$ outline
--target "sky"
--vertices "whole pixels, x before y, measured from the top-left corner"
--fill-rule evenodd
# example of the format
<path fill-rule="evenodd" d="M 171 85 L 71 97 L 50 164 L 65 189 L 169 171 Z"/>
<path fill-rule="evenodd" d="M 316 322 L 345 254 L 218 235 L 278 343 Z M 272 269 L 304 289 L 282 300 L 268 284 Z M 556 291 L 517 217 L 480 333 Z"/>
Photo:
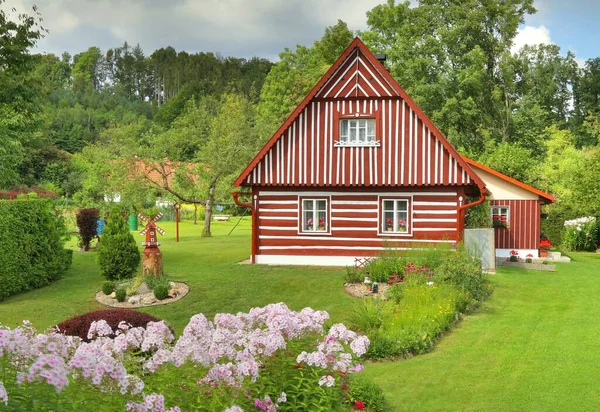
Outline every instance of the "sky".
<path fill-rule="evenodd" d="M 294 49 L 297 44 L 310 45 L 323 35 L 325 27 L 333 25 L 340 19 L 346 22 L 351 30 L 366 30 L 366 12 L 385 0 L 7 0 L 4 9 L 15 7 L 20 12 L 30 12 L 32 5 L 36 4 L 44 20 L 43 24 L 50 32 L 33 51 L 60 54 L 64 51 L 75 54 L 97 45 L 104 51 L 122 45 L 124 40 L 133 45 L 139 43 L 147 55 L 159 48 L 169 46 L 192 53 L 201 51 L 218 53 L 223 56 L 247 57 L 257 56 L 274 60 L 285 47 Z M 587 59 L 600 56 L 596 39 L 600 38 L 600 0 L 534 0 L 539 13 L 527 17 L 515 41 L 515 50 L 524 44 L 553 43 L 560 45 L 563 54 L 568 50 L 574 52 L 580 65 Z"/>

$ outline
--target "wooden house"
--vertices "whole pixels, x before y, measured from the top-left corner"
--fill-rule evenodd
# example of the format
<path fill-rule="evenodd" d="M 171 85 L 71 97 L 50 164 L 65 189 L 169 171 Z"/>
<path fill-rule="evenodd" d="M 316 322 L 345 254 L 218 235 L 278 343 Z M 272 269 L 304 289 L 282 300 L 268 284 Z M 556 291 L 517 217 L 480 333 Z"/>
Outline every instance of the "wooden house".
<path fill-rule="evenodd" d="M 256 263 L 276 264 L 353 265 L 355 257 L 376 256 L 386 248 L 409 248 L 424 244 L 452 243 L 462 237 L 465 209 L 485 201 L 485 183 L 391 76 L 381 62 L 371 53 L 360 39 L 356 38 L 292 113 L 236 180 L 235 184 L 251 195 L 251 203 L 240 202 L 239 193 L 234 193 L 235 203 L 252 208 L 252 261 Z"/>
<path fill-rule="evenodd" d="M 495 223 L 494 234 L 496 253 L 496 257 L 509 257 L 512 250 L 517 251 L 519 257 L 526 258 L 529 254 L 537 259 L 540 239 L 541 225 L 541 205 L 555 202 L 553 196 L 472 160 L 465 158 L 466 161 L 485 184 L 487 189 L 487 198 L 491 204 L 491 214 L 492 222 Z"/>

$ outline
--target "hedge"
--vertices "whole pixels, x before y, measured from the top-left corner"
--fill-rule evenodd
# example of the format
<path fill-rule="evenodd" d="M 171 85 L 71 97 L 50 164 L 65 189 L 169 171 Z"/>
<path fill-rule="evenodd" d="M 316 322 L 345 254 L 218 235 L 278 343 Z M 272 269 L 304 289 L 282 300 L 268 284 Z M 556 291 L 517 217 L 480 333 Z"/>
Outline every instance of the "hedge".
<path fill-rule="evenodd" d="M 0 200 L 0 301 L 12 295 L 47 285 L 60 277 L 65 270 L 71 265 L 72 251 L 64 249 L 64 236 L 66 232 L 63 220 L 57 213 L 49 199 L 19 199 L 15 200 Z"/>

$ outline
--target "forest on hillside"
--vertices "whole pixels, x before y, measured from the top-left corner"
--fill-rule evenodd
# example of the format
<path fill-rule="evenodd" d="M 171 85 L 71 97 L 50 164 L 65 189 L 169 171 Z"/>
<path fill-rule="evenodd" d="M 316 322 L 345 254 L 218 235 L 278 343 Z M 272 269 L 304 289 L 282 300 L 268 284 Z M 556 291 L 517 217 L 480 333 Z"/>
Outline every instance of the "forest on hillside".
<path fill-rule="evenodd" d="M 277 63 L 258 57 L 249 59 L 223 57 L 214 52 L 189 53 L 168 47 L 149 52 L 127 43 L 105 51 L 93 46 L 74 55 L 31 54 L 40 36 L 53 36 L 43 28 L 37 9 L 19 17 L 0 1 L 0 195 L 35 186 L 56 193 L 81 207 L 103 206 L 106 198 L 121 197 L 123 206 L 135 211 L 152 204 L 157 196 L 200 205 L 229 200 L 232 181 L 357 34 L 375 53 L 386 53 L 391 74 L 462 154 L 557 196 L 557 203 L 550 208 L 545 223 L 550 231 L 558 231 L 565 219 L 600 214 L 600 56 L 578 65 L 574 54 L 553 44 L 526 46 L 514 54 L 511 50 L 518 28 L 526 15 L 534 13 L 533 0 L 448 2 L 441 0 L 420 0 L 415 6 L 390 0 L 366 13 L 367 30 L 353 33 L 343 21 L 325 29 L 322 37 L 311 45 L 282 50 Z M 131 166 L 143 162 L 162 179 L 131 179 Z"/>

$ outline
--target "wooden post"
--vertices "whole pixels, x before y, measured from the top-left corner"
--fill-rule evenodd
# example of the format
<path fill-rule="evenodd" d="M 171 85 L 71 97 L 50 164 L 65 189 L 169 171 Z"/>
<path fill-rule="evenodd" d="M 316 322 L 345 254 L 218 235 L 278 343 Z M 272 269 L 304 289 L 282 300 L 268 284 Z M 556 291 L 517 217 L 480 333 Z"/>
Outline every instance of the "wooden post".
<path fill-rule="evenodd" d="M 176 217 L 176 242 L 179 242 L 179 211 L 181 206 L 179 203 L 175 203 L 174 205 Z"/>

